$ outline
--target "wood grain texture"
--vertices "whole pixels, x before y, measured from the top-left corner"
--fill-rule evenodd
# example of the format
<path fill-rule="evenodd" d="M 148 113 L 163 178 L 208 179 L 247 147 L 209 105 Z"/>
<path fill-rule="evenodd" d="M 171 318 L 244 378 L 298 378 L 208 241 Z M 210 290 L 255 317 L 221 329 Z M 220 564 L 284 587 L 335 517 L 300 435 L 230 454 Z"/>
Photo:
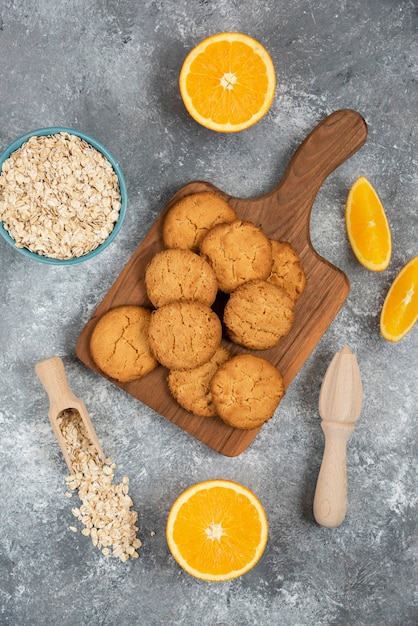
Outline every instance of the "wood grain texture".
<path fill-rule="evenodd" d="M 168 203 L 79 335 L 76 348 L 77 357 L 88 367 L 102 375 L 91 359 L 89 348 L 90 335 L 99 317 L 109 309 L 124 304 L 133 304 L 151 307 L 144 285 L 145 267 L 155 253 L 163 249 L 162 226 L 166 214 L 173 204 L 186 195 L 205 190 L 218 194 L 231 204 L 241 219 L 248 220 L 261 227 L 269 237 L 289 242 L 300 256 L 307 278 L 307 286 L 295 309 L 295 320 L 290 334 L 270 350 L 254 352 L 270 361 L 281 371 L 287 389 L 315 347 L 341 307 L 349 292 L 349 281 L 343 272 L 318 255 L 311 244 L 309 228 L 311 210 L 317 193 L 327 176 L 359 149 L 367 139 L 367 127 L 363 118 L 353 110 L 341 110 L 335 112 L 320 122 L 306 138 L 292 157 L 280 183 L 264 196 L 253 199 L 242 199 L 229 196 L 209 183 L 201 181 L 192 182 L 179 189 Z M 114 383 L 151 408 L 213 449 L 227 456 L 236 456 L 247 448 L 260 430 L 243 431 L 229 427 L 218 419 L 197 417 L 183 410 L 172 398 L 166 383 L 167 370 L 160 366 L 141 380 L 126 384 Z M 220 314 L 226 301 L 221 293 L 213 308 Z M 224 345 L 234 353 L 245 352 L 245 349 L 224 340 Z"/>

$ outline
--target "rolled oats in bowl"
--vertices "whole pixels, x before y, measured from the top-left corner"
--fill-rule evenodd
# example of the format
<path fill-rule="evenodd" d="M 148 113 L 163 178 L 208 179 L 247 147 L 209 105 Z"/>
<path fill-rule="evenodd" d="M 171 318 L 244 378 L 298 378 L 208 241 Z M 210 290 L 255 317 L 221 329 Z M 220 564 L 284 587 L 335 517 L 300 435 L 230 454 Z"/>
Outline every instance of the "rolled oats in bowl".
<path fill-rule="evenodd" d="M 59 127 L 52 127 L 28 133 L 11 144 L 0 157 L 0 232 L 6 240 L 26 256 L 48 263 L 61 264 L 71 264 L 90 258 L 109 245 L 120 230 L 126 210 L 126 186 L 120 167 L 109 151 L 96 140 L 81 132 Z"/>

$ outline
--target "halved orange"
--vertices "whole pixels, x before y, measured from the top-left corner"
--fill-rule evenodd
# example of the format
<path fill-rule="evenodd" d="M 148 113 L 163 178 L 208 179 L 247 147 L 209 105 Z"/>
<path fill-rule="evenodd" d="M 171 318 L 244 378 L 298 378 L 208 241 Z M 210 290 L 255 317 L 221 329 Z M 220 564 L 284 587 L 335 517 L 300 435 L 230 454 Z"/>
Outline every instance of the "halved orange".
<path fill-rule="evenodd" d="M 235 32 L 225 32 L 208 37 L 191 50 L 184 61 L 180 74 L 179 83 L 181 95 L 188 112 L 200 124 L 210 129 L 221 132 L 237 132 L 252 126 L 266 114 L 272 103 L 276 86 L 276 75 L 272 60 L 268 52 L 258 41 L 247 35 Z"/>
<path fill-rule="evenodd" d="M 369 270 L 377 272 L 385 270 L 389 264 L 392 251 L 391 234 L 384 208 L 377 193 L 366 177 L 362 176 L 355 181 L 350 190 L 347 198 L 345 211 L 346 227 L 348 236 L 353 252 L 360 263 Z"/>
<path fill-rule="evenodd" d="M 402 268 L 395 278 L 387 294 L 381 311 L 380 324 L 381 332 L 384 338 L 392 342 L 396 342 L 403 338 L 412 328 L 418 320 L 418 256 L 415 256 Z"/>
<path fill-rule="evenodd" d="M 264 509 L 257 497 L 248 488 L 229 480 L 216 479 L 199 483 L 187 489 L 175 500 L 168 517 L 166 531 L 167 543 L 174 558 L 183 569 L 194 577 L 207 581 L 226 581 L 240 576 L 247 572 L 258 562 L 265 548 L 268 535 L 268 525 Z"/>

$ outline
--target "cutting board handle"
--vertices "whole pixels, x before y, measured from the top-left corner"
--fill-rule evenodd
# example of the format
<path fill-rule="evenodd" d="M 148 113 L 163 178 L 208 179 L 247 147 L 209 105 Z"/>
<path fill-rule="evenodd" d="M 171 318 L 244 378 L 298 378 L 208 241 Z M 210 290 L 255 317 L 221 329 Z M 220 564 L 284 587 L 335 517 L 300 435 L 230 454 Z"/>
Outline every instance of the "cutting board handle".
<path fill-rule="evenodd" d="M 325 179 L 339 166 L 351 156 L 363 145 L 367 138 L 367 125 L 361 114 L 349 109 L 343 109 L 335 112 L 326 117 L 315 127 L 301 144 L 292 157 L 280 182 L 269 194 L 274 198 L 274 205 L 287 214 L 289 223 L 292 227 L 293 238 L 297 237 L 296 227 L 309 243 L 309 220 L 312 207 L 316 196 Z"/>

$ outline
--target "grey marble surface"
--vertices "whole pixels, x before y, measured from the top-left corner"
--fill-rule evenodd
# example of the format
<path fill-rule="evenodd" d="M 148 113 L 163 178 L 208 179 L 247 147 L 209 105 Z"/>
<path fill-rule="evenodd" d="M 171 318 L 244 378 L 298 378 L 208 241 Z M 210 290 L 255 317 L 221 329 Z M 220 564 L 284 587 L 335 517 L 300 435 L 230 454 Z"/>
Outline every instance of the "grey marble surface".
<path fill-rule="evenodd" d="M 390 283 L 403 264 L 418 252 L 417 84 L 417 4 L 411 0 L 337 0 L 212 0 L 102 0 L 2 0 L 0 7 L 0 149 L 28 130 L 58 124 L 88 132 L 104 143 L 119 160 L 127 180 L 129 204 L 126 222 L 116 241 L 97 259 L 65 269 L 28 261 L 0 240 L 1 321 L 0 490 L 0 624 L 5 626 L 48 625 L 156 625 L 411 626 L 418 624 L 417 451 L 418 432 L 417 327 L 397 345 L 386 342 L 379 334 L 379 311 Z M 275 415 L 247 450 L 234 459 L 216 453 L 82 365 L 74 354 L 77 336 L 174 191 L 191 180 L 206 179 L 232 195 L 250 198 L 266 192 L 279 181 L 292 154 L 309 131 L 326 115 L 340 108 L 354 108 L 366 118 L 370 134 L 364 147 L 327 178 L 314 203 L 310 235 L 318 252 L 347 273 L 352 289 L 342 309 L 294 381 Z M 71 387 L 87 406 L 106 453 L 115 459 L 120 473 L 130 476 L 130 492 L 140 516 L 141 557 L 126 564 L 104 558 L 87 537 L 71 532 L 71 503 L 64 497 L 66 468 L 49 423 L 47 396 L 33 370 L 36 361 L 55 355 L 62 356 Z M 180 569 L 169 554 L 165 538 L 165 522 L 172 502 L 186 486 L 216 476 L 247 484 L 265 505 L 270 531 L 268 545 L 260 563 L 244 577 L 230 582 L 210 584 L 195 580 Z M 209 34 L 228 30 L 245 32 L 260 40 L 271 53 L 278 76 L 277 92 L 269 114 L 250 130 L 231 135 L 217 134 L 198 126 L 185 112 L 178 90 L 178 74 L 187 50 Z M 321 380 L 332 357 L 346 342 L 357 356 L 364 384 L 364 408 L 348 447 L 348 512 L 342 525 L 333 531 L 317 526 L 311 506 L 324 445 L 317 406 Z M 349 187 L 360 174 L 368 177 L 383 200 L 393 235 L 393 258 L 387 271 L 374 275 L 356 262 L 346 239 L 343 207 Z"/>

